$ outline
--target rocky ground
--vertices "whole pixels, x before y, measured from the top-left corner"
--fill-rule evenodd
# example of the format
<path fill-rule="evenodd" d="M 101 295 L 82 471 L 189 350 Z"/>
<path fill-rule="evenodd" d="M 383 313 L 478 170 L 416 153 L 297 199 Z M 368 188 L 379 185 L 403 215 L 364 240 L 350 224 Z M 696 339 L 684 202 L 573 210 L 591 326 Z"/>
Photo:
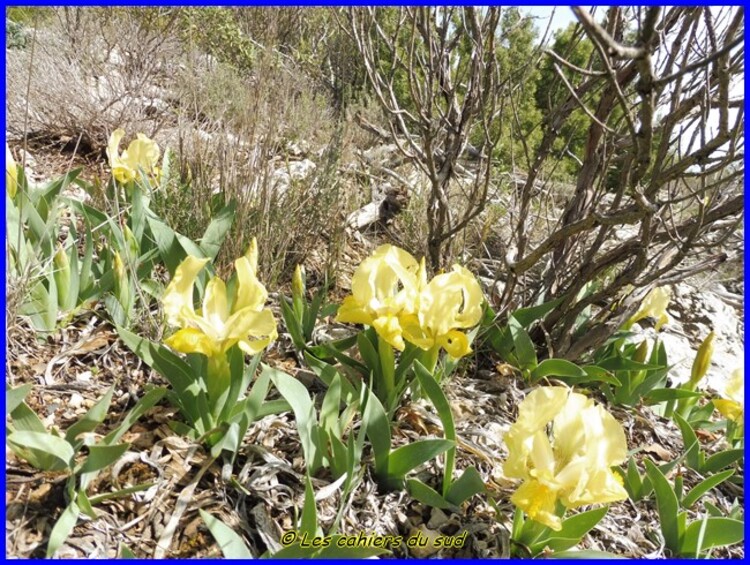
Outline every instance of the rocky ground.
<path fill-rule="evenodd" d="M 212 464 L 200 448 L 175 435 L 167 425 L 175 412 L 163 402 L 140 420 L 124 439 L 132 444 L 129 452 L 112 469 L 100 475 L 91 493 L 103 493 L 143 482 L 154 484 L 146 491 L 97 505 L 98 519 L 82 518 L 59 553 L 60 557 L 115 557 L 122 542 L 139 557 L 218 557 L 220 553 L 197 511 L 205 509 L 241 534 L 256 555 L 279 546 L 280 534 L 292 528 L 294 517 L 304 501 L 304 464 L 295 424 L 290 414 L 266 417 L 252 425 L 234 468 L 233 482 L 224 481 L 219 463 Z M 314 481 L 321 524 L 325 532 L 343 504 L 340 532 L 346 534 L 369 533 L 408 536 L 418 530 L 428 536 L 469 532 L 464 548 L 439 550 L 440 557 L 509 557 L 508 530 L 513 511 L 508 499 L 517 485 L 502 476 L 501 465 L 506 455 L 502 437 L 515 418 L 515 408 L 526 392 L 522 380 L 498 370 L 492 357 L 480 352 L 446 388 L 454 413 L 460 438 L 457 469 L 475 465 L 484 479 L 490 496 L 498 503 L 499 516 L 483 497 L 474 497 L 459 514 L 426 507 L 403 492 L 381 494 L 365 468 L 359 487 L 348 500 L 340 500 L 340 490 L 324 474 Z M 41 343 L 21 319 L 9 327 L 6 367 L 10 384 L 34 383 L 28 402 L 49 427 L 65 429 L 99 399 L 108 386 L 115 385 L 114 401 L 104 427 L 116 425 L 147 384 L 164 384 L 159 376 L 141 363 L 117 338 L 112 328 L 95 317 L 82 317 Z M 686 379 L 698 345 L 711 329 L 717 332 L 715 352 L 704 387 L 721 391 L 723 380 L 744 361 L 743 282 L 719 283 L 709 277 L 699 283 L 688 281 L 675 285 L 669 311 L 671 320 L 660 333 L 668 352 L 673 383 Z M 8 556 L 42 557 L 51 528 L 63 509 L 64 476 L 37 472 L 6 449 L 6 535 Z M 624 502 L 612 505 L 606 517 L 578 547 L 608 551 L 627 557 L 664 557 L 655 507 Z M 684 450 L 677 426 L 643 406 L 631 411 L 610 408 L 625 427 L 629 446 L 658 461 L 670 461 Z M 429 434 L 440 434 L 440 421 L 425 402 L 406 402 L 397 415 L 393 441 L 399 445 Z M 266 361 L 306 380 L 310 374 L 299 367 L 288 337 L 283 335 L 267 353 Z M 729 508 L 735 499 L 744 504 L 742 488 L 727 481 L 708 495 L 718 507 Z M 722 433 L 704 432 L 705 447 L 710 452 L 722 448 Z M 741 546 L 715 552 L 714 557 L 742 557 Z M 431 553 L 401 547 L 393 555 L 425 557 Z M 434 462 L 419 473 L 427 481 L 440 474 Z M 699 479 L 692 471 L 684 470 L 686 487 Z M 644 324 L 643 333 L 653 336 L 654 330 Z"/>

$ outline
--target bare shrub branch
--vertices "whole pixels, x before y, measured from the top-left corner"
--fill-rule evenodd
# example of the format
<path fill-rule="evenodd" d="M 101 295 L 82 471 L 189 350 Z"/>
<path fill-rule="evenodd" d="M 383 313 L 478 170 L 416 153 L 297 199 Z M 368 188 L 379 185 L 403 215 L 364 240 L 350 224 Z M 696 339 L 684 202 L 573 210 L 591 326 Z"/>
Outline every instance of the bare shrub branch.
<path fill-rule="evenodd" d="M 744 115 L 742 93 L 738 90 L 743 74 L 742 9 L 684 8 L 611 8 L 602 24 L 584 9 L 573 9 L 595 49 L 587 67 L 566 63 L 561 52 L 550 56 L 577 79 L 565 82 L 568 93 L 544 120 L 542 139 L 536 150 L 525 186 L 517 197 L 518 215 L 510 246 L 515 252 L 506 259 L 507 281 L 498 305 L 503 311 L 540 300 L 563 299 L 545 321 L 557 355 L 578 358 L 607 338 L 636 307 L 648 288 L 715 267 L 728 257 L 716 247 L 742 222 L 743 204 Z M 552 145 L 559 130 L 575 108 L 583 108 L 590 120 L 575 185 L 555 225 L 545 233 L 531 230 L 540 225 L 534 218 L 531 187 L 552 157 Z M 599 311 L 590 324 L 581 326 L 579 315 L 590 305 Z"/>

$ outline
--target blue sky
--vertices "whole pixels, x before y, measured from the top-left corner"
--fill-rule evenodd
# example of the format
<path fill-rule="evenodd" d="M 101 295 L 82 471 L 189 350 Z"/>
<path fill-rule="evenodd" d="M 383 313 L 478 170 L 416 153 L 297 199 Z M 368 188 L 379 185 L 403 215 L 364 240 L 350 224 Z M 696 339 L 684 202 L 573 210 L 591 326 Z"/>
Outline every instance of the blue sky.
<path fill-rule="evenodd" d="M 551 30 L 552 32 L 565 27 L 570 23 L 576 20 L 570 6 L 530 6 L 528 7 L 521 7 L 521 10 L 536 18 L 535 24 L 541 33 L 544 33 L 549 18 L 554 13 Z"/>

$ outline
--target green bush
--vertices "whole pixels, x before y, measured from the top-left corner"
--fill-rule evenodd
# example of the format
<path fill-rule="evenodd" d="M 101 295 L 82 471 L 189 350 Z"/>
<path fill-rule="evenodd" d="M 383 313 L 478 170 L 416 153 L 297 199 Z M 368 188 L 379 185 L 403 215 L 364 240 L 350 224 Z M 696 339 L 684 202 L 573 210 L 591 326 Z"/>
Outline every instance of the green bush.
<path fill-rule="evenodd" d="M 28 33 L 23 25 L 8 18 L 6 18 L 6 48 L 11 49 L 23 49 L 27 46 L 28 40 Z"/>

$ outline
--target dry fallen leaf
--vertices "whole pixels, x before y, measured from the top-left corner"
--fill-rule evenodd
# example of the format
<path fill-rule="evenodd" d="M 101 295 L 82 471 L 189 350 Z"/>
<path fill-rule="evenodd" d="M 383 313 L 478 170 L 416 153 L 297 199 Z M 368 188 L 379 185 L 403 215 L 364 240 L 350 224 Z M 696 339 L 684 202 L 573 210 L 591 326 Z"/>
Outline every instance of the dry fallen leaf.
<path fill-rule="evenodd" d="M 436 546 L 436 541 L 442 536 L 438 531 L 430 530 L 423 524 L 416 528 L 411 529 L 408 536 L 405 541 L 409 547 L 409 551 L 412 556 L 419 558 L 423 558 L 431 556 L 438 552 L 440 548 Z M 420 541 L 413 546 L 409 546 L 409 539 L 415 539 Z"/>
<path fill-rule="evenodd" d="M 662 446 L 654 443 L 644 447 L 642 451 L 657 456 L 660 460 L 665 461 L 670 461 L 672 458 L 672 454 L 666 449 Z"/>
<path fill-rule="evenodd" d="M 514 375 L 517 370 L 516 368 L 509 364 L 503 363 L 497 363 L 495 366 L 496 371 L 503 377 L 510 377 Z"/>

